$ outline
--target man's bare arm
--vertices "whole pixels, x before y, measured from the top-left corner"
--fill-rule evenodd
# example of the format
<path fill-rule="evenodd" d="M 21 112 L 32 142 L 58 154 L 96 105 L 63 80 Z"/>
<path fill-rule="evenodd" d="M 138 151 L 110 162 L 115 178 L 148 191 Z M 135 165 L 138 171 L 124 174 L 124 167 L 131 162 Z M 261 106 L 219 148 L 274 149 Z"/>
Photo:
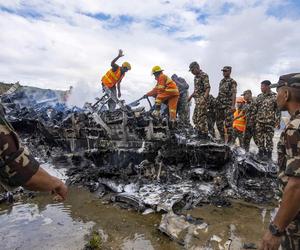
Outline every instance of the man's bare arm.
<path fill-rule="evenodd" d="M 123 51 L 121 50 L 119 50 L 118 56 L 112 60 L 111 65 L 112 68 L 116 68 L 117 64 L 116 63 L 118 59 L 124 56 Z"/>
<path fill-rule="evenodd" d="M 67 196 L 67 188 L 65 184 L 59 179 L 49 174 L 41 167 L 40 166 L 37 172 L 36 172 L 24 186 L 27 189 L 35 191 L 53 192 L 54 194 L 58 195 L 59 200 L 65 200 Z"/>

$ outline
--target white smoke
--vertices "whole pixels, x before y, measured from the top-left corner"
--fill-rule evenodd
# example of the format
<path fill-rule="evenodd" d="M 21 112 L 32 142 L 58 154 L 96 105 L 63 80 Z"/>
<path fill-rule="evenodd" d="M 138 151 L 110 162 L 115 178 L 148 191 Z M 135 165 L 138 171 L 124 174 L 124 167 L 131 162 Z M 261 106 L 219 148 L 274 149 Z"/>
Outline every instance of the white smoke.
<path fill-rule="evenodd" d="M 86 102 L 89 102 L 94 103 L 96 97 L 100 97 L 102 94 L 102 88 L 99 84 L 95 84 L 87 83 L 83 81 L 80 81 L 73 85 L 72 84 L 72 89 L 68 99 L 67 100 L 67 104 L 69 107 L 76 106 L 82 108 Z"/>

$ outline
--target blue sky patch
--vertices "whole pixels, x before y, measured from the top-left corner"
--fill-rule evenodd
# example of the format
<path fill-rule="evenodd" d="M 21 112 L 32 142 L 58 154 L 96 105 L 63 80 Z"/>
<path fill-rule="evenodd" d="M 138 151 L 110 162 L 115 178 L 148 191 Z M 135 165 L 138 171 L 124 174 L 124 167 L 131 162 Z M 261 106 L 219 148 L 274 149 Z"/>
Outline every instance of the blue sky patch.
<path fill-rule="evenodd" d="M 23 17 L 25 18 L 36 19 L 40 19 L 44 16 L 42 15 L 33 9 L 32 8 L 28 8 L 12 9 L 0 6 L 0 11 L 2 12 L 6 12 L 12 14 L 18 15 Z"/>
<path fill-rule="evenodd" d="M 266 14 L 270 16 L 272 16 L 278 19 L 290 18 L 291 19 L 299 19 L 300 17 L 300 1 L 298 0 L 286 0 L 276 5 L 271 6 L 267 11 Z"/>
<path fill-rule="evenodd" d="M 90 17 L 94 18 L 101 21 L 106 21 L 110 19 L 111 17 L 111 15 L 100 12 L 99 13 L 93 14 L 88 13 L 84 13 L 84 15 L 86 15 Z"/>

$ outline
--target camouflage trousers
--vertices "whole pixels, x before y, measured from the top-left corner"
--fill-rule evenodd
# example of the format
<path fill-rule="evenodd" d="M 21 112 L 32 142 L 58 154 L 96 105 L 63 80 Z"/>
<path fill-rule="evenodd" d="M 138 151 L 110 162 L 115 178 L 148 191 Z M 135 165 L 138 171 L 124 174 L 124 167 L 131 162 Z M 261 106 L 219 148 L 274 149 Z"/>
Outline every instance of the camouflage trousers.
<path fill-rule="evenodd" d="M 255 126 L 254 140 L 259 150 L 265 151 L 269 151 L 269 152 L 273 150 L 273 144 L 274 130 L 274 126 L 273 126 L 270 124 L 261 123 L 257 122 Z"/>
<path fill-rule="evenodd" d="M 193 115 L 193 122 L 197 131 L 201 133 L 206 134 L 208 133 L 207 114 L 207 105 L 204 96 L 202 96 L 198 98 L 195 98 L 195 107 Z"/>
<path fill-rule="evenodd" d="M 220 134 L 221 140 L 225 141 L 225 129 L 226 127 L 228 137 L 228 141 L 229 143 L 232 139 L 233 133 L 233 113 L 231 109 L 231 106 L 226 106 L 228 107 L 218 107 L 216 113 L 216 123 L 218 130 Z"/>
<path fill-rule="evenodd" d="M 293 221 L 288 227 L 284 236 L 283 237 L 282 241 L 281 246 L 283 250 L 296 250 L 300 249 L 300 220 L 296 220 L 298 221 Z"/>
<path fill-rule="evenodd" d="M 246 126 L 246 130 L 245 131 L 243 140 L 244 148 L 247 151 L 249 151 L 251 139 L 254 135 L 254 128 L 249 126 Z"/>
<path fill-rule="evenodd" d="M 242 147 L 244 147 L 244 132 L 242 132 L 234 128 L 233 130 L 233 134 L 232 141 L 234 144 L 237 138 L 238 138 L 239 142 L 239 145 Z"/>
<path fill-rule="evenodd" d="M 185 125 L 189 125 L 190 123 L 190 108 L 188 100 L 188 92 L 186 92 L 181 94 L 180 95 L 179 100 L 177 106 L 177 114 L 180 122 L 184 124 Z"/>

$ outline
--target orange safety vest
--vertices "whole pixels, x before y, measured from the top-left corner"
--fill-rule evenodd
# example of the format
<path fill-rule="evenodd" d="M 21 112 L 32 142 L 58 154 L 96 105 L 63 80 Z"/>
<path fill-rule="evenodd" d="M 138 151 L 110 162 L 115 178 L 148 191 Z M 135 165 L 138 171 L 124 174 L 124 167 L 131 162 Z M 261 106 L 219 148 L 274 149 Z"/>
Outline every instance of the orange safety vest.
<path fill-rule="evenodd" d="M 157 83 L 153 90 L 152 90 L 146 94 L 149 96 L 156 96 L 159 94 L 165 93 L 169 93 L 171 95 L 179 95 L 179 91 L 177 86 L 175 82 L 170 78 L 164 74 L 161 74 L 157 80 Z"/>
<path fill-rule="evenodd" d="M 245 132 L 246 126 L 246 119 L 245 112 L 242 110 L 236 110 L 234 113 L 234 118 L 239 117 L 237 116 L 244 115 L 239 118 L 235 119 L 233 122 L 233 128 L 234 128 L 241 132 Z"/>
<path fill-rule="evenodd" d="M 117 83 L 121 81 L 125 74 L 121 74 L 121 67 L 118 67 L 118 68 L 115 72 L 111 69 L 103 76 L 101 80 L 104 85 L 109 88 L 113 88 Z"/>

